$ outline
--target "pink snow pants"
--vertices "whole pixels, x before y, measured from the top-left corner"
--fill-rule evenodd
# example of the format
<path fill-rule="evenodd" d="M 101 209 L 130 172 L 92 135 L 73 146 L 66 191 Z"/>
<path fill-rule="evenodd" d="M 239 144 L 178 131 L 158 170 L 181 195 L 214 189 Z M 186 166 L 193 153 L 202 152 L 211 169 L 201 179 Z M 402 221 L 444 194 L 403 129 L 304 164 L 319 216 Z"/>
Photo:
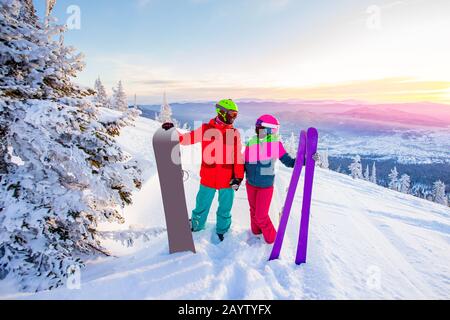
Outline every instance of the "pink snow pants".
<path fill-rule="evenodd" d="M 262 233 L 266 242 L 271 245 L 275 241 L 276 235 L 276 231 L 269 216 L 269 210 L 273 194 L 274 187 L 264 188 L 257 187 L 250 185 L 248 182 L 246 185 L 248 199 L 250 207 L 251 229 L 254 234 L 257 235 Z"/>

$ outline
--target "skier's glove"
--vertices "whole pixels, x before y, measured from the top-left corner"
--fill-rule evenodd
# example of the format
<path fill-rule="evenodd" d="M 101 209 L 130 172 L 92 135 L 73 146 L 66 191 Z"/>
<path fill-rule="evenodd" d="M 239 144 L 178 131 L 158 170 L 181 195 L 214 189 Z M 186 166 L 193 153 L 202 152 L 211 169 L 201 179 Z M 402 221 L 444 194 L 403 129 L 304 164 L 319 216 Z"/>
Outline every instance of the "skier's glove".
<path fill-rule="evenodd" d="M 319 153 L 315 153 L 312 157 L 315 162 L 317 162 L 321 160 L 320 154 Z"/>
<path fill-rule="evenodd" d="M 174 124 L 169 122 L 165 122 L 167 123 L 162 124 L 162 128 L 167 131 L 173 128 L 174 128 Z"/>
<path fill-rule="evenodd" d="M 235 178 L 231 180 L 230 183 L 231 188 L 235 191 L 238 191 L 239 189 L 243 179 L 239 179 Z"/>

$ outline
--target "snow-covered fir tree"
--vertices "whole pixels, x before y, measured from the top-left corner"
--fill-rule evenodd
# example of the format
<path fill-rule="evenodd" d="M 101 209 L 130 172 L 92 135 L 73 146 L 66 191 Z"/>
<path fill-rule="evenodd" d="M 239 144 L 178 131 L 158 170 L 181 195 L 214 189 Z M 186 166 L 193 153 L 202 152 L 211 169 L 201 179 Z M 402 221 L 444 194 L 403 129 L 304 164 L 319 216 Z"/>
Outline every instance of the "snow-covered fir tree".
<path fill-rule="evenodd" d="M 399 191 L 399 187 L 398 172 L 396 167 L 394 167 L 391 171 L 389 175 L 388 174 L 389 181 L 388 188 L 394 190 Z"/>
<path fill-rule="evenodd" d="M 353 158 L 353 162 L 349 165 L 350 175 L 353 179 L 362 179 L 364 178 L 362 169 L 361 158 L 359 155 L 357 155 Z"/>
<path fill-rule="evenodd" d="M 163 103 L 160 110 L 159 114 L 156 115 L 155 120 L 160 122 L 163 123 L 169 122 L 174 124 L 176 126 L 174 127 L 179 127 L 179 124 L 177 120 L 173 118 L 172 113 L 172 109 L 169 103 L 168 102 L 166 92 L 164 92 L 163 97 Z"/>
<path fill-rule="evenodd" d="M 135 121 L 137 117 L 141 115 L 142 112 L 138 109 L 134 108 L 129 108 L 128 110 L 122 113 L 121 114 L 121 115 L 114 119 L 101 120 L 100 122 L 104 125 L 107 130 L 108 134 L 112 136 L 119 136 L 121 128 L 122 128 L 126 126 L 133 126 Z"/>
<path fill-rule="evenodd" d="M 71 81 L 83 68 L 82 56 L 74 53 L 74 49 L 66 46 L 59 40 L 65 28 L 51 24 L 47 27 L 37 17 L 32 0 L 0 0 L 0 128 L 1 132 L 0 167 L 0 279 L 10 275 L 25 290 L 39 290 L 51 288 L 64 284 L 70 271 L 84 264 L 80 258 L 88 254 L 108 254 L 100 243 L 97 227 L 100 222 L 124 222 L 118 209 L 131 202 L 131 192 L 140 185 L 140 171 L 135 162 L 128 159 L 100 119 L 99 111 L 90 100 L 95 90 L 78 87 Z"/>
<path fill-rule="evenodd" d="M 326 150 L 319 153 L 320 154 L 320 158 L 318 162 L 315 164 L 321 168 L 325 169 L 329 169 L 329 161 L 328 150 Z"/>
<path fill-rule="evenodd" d="M 293 157 L 296 157 L 298 145 L 296 136 L 295 135 L 292 131 L 288 139 L 285 143 L 285 148 L 287 153 Z"/>
<path fill-rule="evenodd" d="M 404 174 L 400 177 L 399 182 L 399 191 L 406 194 L 410 194 L 411 192 L 411 180 L 409 175 L 405 174 Z"/>
<path fill-rule="evenodd" d="M 445 189 L 446 187 L 444 183 L 441 181 L 439 180 L 435 182 L 434 181 L 432 195 L 434 203 L 435 202 L 444 205 L 448 205 L 448 199 L 446 195 Z"/>
<path fill-rule="evenodd" d="M 372 170 L 370 178 L 370 181 L 375 184 L 377 184 L 377 174 L 376 165 L 374 161 L 373 163 Z"/>
<path fill-rule="evenodd" d="M 411 193 L 415 196 L 424 199 L 426 194 L 424 186 L 421 184 L 414 184 L 411 189 Z"/>
<path fill-rule="evenodd" d="M 117 87 L 118 88 L 113 88 L 113 95 L 111 105 L 112 103 L 112 109 L 120 111 L 125 111 L 129 108 L 128 107 L 127 97 L 122 84 L 122 81 L 119 81 Z"/>
<path fill-rule="evenodd" d="M 95 104 L 101 107 L 103 107 L 110 108 L 111 106 L 109 98 L 107 94 L 104 86 L 101 81 L 100 77 L 98 77 L 95 82 L 94 88 L 96 92 L 96 93 L 93 100 Z"/>
<path fill-rule="evenodd" d="M 323 155 L 323 160 L 321 160 L 323 164 L 323 168 L 328 169 L 329 169 L 330 165 L 329 160 L 329 153 L 328 149 L 326 150 L 325 151 Z"/>
<path fill-rule="evenodd" d="M 369 165 L 367 165 L 364 173 L 364 180 L 369 181 L 370 181 L 370 174 Z"/>

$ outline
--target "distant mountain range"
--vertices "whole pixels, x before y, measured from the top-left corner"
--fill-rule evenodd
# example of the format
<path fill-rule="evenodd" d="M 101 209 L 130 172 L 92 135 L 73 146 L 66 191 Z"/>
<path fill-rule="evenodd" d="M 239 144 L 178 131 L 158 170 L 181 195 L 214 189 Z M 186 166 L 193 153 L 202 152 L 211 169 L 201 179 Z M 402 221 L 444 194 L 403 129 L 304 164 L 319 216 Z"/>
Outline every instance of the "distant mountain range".
<path fill-rule="evenodd" d="M 266 113 L 271 113 L 278 117 L 282 125 L 281 134 L 286 136 L 308 127 L 313 126 L 318 128 L 321 136 L 320 148 L 329 149 L 330 155 L 347 157 L 356 154 L 363 156 L 395 160 L 404 163 L 450 163 L 450 105 L 430 103 L 372 104 L 351 100 L 345 101 L 291 101 L 241 100 L 239 101 L 240 114 L 236 122 L 237 127 L 243 129 L 251 128 L 259 116 Z M 185 102 L 183 103 L 172 103 L 173 116 L 182 124 L 187 123 L 192 127 L 198 126 L 198 122 L 205 122 L 215 116 L 215 102 Z M 159 105 L 140 106 L 144 116 L 153 119 L 155 115 L 160 109 Z"/>
<path fill-rule="evenodd" d="M 401 111 L 393 108 L 375 107 L 369 107 L 365 106 L 365 107 L 356 108 L 345 112 L 339 113 L 329 114 L 330 116 L 339 117 L 348 117 L 354 119 L 359 119 L 375 121 L 385 123 L 400 124 L 408 127 L 412 126 L 439 127 L 445 127 L 450 126 L 450 121 L 442 120 L 437 118 L 422 114 Z"/>
<path fill-rule="evenodd" d="M 301 101 L 297 100 L 281 101 L 255 100 L 238 100 L 241 113 L 240 120 L 249 121 L 258 114 L 269 113 L 277 114 L 282 119 L 304 123 L 320 125 L 335 124 L 341 122 L 346 123 L 350 120 L 363 123 L 372 122 L 383 127 L 389 126 L 403 128 L 428 127 L 445 128 L 450 127 L 450 105 L 431 103 L 376 104 L 370 104 L 353 100 L 341 101 Z M 194 115 L 201 118 L 214 115 L 214 102 L 171 103 L 175 117 L 190 118 Z M 141 106 L 144 111 L 150 111 L 154 114 L 159 109 L 159 105 Z"/>

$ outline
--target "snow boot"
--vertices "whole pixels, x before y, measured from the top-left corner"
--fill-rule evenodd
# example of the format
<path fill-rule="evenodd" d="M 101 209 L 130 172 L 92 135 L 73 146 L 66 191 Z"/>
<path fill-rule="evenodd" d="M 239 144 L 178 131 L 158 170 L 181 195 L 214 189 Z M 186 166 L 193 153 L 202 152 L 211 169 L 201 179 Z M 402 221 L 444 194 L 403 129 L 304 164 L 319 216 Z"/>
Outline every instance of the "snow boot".
<path fill-rule="evenodd" d="M 254 235 L 258 235 L 262 234 L 262 230 L 259 228 L 254 220 L 255 219 L 251 219 L 251 230 Z"/>
<path fill-rule="evenodd" d="M 224 234 L 214 233 L 214 231 L 211 235 L 211 243 L 215 245 L 218 245 L 224 241 Z"/>

